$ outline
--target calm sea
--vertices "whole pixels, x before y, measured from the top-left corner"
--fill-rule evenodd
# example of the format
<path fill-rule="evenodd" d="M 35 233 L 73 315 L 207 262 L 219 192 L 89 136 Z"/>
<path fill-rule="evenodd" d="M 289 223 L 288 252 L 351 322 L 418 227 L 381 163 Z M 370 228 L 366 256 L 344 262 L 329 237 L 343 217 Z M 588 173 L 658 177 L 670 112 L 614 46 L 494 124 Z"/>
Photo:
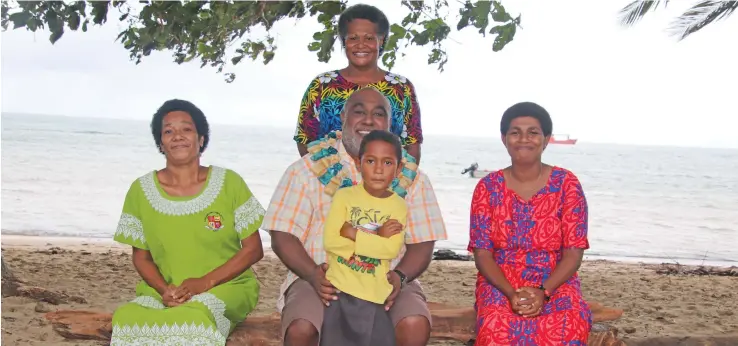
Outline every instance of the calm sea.
<path fill-rule="evenodd" d="M 614 145 L 581 143 L 573 146 L 550 145 L 544 156 L 545 162 L 571 169 L 580 178 L 589 202 L 591 249 L 586 253 L 588 258 L 598 258 L 689 263 L 738 264 L 738 150 Z M 132 181 L 146 172 L 164 166 L 164 159 L 155 148 L 147 122 L 32 115 L 2 114 L 2 234 L 110 238 L 114 232 L 126 191 Z M 422 169 L 430 176 L 443 212 L 450 240 L 438 243 L 436 248 L 465 249 L 468 238 L 468 215 L 471 195 L 477 180 L 460 174 L 461 170 L 476 161 L 483 170 L 506 166 L 509 159 L 497 136 L 493 132 L 489 138 L 471 138 L 427 135 L 423 148 Z M 241 174 L 265 207 L 284 169 L 297 158 L 296 148 L 291 139 L 294 130 L 287 128 L 252 127 L 214 124 L 212 128 L 211 144 L 203 157 L 203 163 L 228 167 Z M 266 244 L 270 238 L 263 234 Z"/>

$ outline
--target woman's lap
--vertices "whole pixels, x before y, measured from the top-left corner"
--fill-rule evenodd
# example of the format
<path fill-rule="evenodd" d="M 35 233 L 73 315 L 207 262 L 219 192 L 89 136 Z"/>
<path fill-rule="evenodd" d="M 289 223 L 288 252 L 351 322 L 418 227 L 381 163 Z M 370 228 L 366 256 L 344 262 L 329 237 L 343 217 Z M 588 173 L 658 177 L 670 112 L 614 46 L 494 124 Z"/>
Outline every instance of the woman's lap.
<path fill-rule="evenodd" d="M 540 315 L 533 318 L 522 317 L 512 311 L 508 301 L 483 304 L 478 304 L 477 345 L 510 344 L 559 345 L 579 342 L 585 346 L 591 327 L 591 313 L 588 306 L 577 289 L 568 285 L 564 285 L 557 290 Z"/>
<path fill-rule="evenodd" d="M 131 302 L 120 306 L 113 315 L 113 329 L 112 344 L 119 342 L 125 344 L 134 340 L 148 340 L 155 341 L 159 338 L 166 339 L 168 344 L 180 339 L 185 344 L 192 343 L 210 345 L 223 345 L 229 334 L 238 322 L 242 322 L 258 301 L 259 287 L 255 279 L 249 282 L 233 284 L 229 283 L 215 287 L 207 292 L 193 296 L 189 301 L 176 307 L 168 308 L 162 304 L 160 295 L 148 285 L 142 284 L 137 285 L 137 297 Z"/>

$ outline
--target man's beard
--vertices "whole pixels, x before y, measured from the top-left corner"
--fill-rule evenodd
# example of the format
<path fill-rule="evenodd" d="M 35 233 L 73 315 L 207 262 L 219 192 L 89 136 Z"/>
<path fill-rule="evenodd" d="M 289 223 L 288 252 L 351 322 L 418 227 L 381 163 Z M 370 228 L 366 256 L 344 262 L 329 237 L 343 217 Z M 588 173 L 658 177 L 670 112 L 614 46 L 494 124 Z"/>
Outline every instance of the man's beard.
<path fill-rule="evenodd" d="M 357 156 L 359 152 L 361 141 L 356 137 L 359 137 L 355 134 L 353 134 L 348 136 L 344 135 L 343 134 L 342 141 L 345 149 L 348 154 L 352 156 Z"/>

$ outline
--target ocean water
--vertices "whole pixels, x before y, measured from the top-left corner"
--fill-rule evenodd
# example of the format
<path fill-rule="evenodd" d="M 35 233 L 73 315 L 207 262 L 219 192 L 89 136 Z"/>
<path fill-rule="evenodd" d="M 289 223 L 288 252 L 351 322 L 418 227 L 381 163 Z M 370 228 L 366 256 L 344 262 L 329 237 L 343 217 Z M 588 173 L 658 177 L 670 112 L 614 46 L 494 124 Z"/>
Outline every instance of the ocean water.
<path fill-rule="evenodd" d="M 586 252 L 586 257 L 653 262 L 670 262 L 738 265 L 738 150 L 616 145 L 579 143 L 573 146 L 551 145 L 544 155 L 544 161 L 572 170 L 581 180 L 589 203 L 590 217 L 589 237 L 591 249 Z M 110 238 L 115 230 L 125 194 L 132 181 L 147 172 L 164 166 L 164 158 L 155 148 L 147 122 L 139 121 L 10 114 L 2 114 L 1 168 L 2 178 L 2 234 Z M 427 135 L 423 147 L 422 169 L 430 176 L 446 222 L 449 239 L 438 243 L 436 247 L 463 251 L 468 241 L 469 207 L 472 192 L 478 180 L 460 174 L 461 170 L 476 161 L 482 169 L 495 169 L 507 166 L 509 159 L 493 130 L 489 138 L 476 138 Z M 290 128 L 251 127 L 213 124 L 211 128 L 211 143 L 203 158 L 203 163 L 228 167 L 241 174 L 258 199 L 266 206 L 284 169 L 298 157 Z M 265 243 L 269 242 L 268 234 L 262 233 Z"/>

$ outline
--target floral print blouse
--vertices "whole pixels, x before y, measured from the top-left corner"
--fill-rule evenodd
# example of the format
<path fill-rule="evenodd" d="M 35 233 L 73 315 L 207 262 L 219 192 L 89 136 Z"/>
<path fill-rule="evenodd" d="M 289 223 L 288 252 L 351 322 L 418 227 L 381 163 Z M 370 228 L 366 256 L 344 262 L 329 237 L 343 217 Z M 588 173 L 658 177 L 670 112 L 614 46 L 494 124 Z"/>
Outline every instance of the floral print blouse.
<path fill-rule="evenodd" d="M 346 101 L 354 91 L 358 90 L 363 87 L 347 80 L 338 71 L 334 70 L 319 75 L 312 80 L 301 101 L 297 127 L 294 137 L 295 141 L 302 144 L 307 144 L 324 136 L 330 132 L 341 129 L 340 113 Z M 366 85 L 375 88 L 384 94 L 388 99 L 392 109 L 390 131 L 401 138 L 403 146 L 416 143 L 422 143 L 422 135 L 420 111 L 413 84 L 406 78 L 400 75 L 387 72 L 383 80 Z"/>

